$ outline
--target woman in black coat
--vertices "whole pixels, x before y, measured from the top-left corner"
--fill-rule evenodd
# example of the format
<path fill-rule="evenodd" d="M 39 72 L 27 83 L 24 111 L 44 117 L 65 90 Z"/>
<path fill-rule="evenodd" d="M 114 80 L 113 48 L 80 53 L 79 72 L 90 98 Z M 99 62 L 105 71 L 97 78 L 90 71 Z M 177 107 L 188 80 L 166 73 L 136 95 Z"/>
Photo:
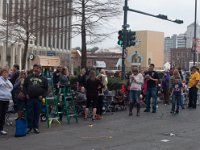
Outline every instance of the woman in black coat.
<path fill-rule="evenodd" d="M 96 116 L 97 106 L 98 108 L 97 104 L 98 106 L 98 93 L 100 86 L 101 88 L 101 84 L 100 79 L 99 81 L 96 77 L 96 75 L 95 71 L 91 70 L 89 74 L 89 77 L 87 81 L 86 82 L 86 90 L 87 102 L 85 112 L 85 119 L 87 119 L 88 111 L 89 111 L 89 107 L 92 106 L 93 110 L 93 115 L 92 120 L 95 120 Z"/>

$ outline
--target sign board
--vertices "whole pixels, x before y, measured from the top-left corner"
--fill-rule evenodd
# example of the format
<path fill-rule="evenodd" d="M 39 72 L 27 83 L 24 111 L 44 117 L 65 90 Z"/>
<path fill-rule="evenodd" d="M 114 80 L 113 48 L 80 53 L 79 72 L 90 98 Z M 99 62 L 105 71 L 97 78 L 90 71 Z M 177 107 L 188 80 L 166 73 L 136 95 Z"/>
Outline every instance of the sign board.
<path fill-rule="evenodd" d="M 47 51 L 47 56 L 55 56 L 55 51 Z"/>
<path fill-rule="evenodd" d="M 55 66 L 60 66 L 60 58 L 55 56 L 38 56 L 40 55 L 36 56 L 34 60 L 32 60 L 32 64 L 40 64 L 42 66 L 48 67 L 52 66 L 57 67 Z"/>
<path fill-rule="evenodd" d="M 96 61 L 94 67 L 97 68 L 106 68 L 106 63 L 103 61 Z"/>

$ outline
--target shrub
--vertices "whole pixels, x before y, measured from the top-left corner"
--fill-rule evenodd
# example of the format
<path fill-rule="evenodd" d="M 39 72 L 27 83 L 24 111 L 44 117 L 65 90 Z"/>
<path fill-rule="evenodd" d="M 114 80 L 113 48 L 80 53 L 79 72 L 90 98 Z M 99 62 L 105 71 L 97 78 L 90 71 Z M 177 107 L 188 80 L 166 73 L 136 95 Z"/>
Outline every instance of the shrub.
<path fill-rule="evenodd" d="M 119 78 L 114 77 L 114 78 L 109 77 L 108 80 L 108 90 L 112 91 L 113 90 L 121 89 L 122 84 L 125 84 L 126 86 L 126 81 L 124 81 Z"/>
<path fill-rule="evenodd" d="M 112 91 L 113 90 L 121 89 L 122 84 L 125 84 L 126 86 L 126 81 L 121 80 L 120 78 L 115 77 L 111 78 L 113 77 L 108 77 L 108 90 Z M 76 88 L 74 87 L 77 81 L 77 77 L 70 77 L 70 81 L 72 88 Z"/>

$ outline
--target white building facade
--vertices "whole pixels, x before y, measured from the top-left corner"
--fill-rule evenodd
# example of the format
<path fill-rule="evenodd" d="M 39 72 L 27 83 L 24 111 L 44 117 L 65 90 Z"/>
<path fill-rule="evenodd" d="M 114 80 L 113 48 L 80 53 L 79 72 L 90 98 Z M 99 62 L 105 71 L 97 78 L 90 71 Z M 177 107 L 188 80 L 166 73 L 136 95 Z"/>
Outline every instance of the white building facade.
<path fill-rule="evenodd" d="M 190 49 L 192 50 L 194 35 L 194 23 L 193 23 L 189 25 L 188 24 L 186 32 L 182 34 L 176 35 L 175 33 L 173 36 L 169 37 L 165 37 L 165 62 L 171 62 L 170 57 L 171 59 L 171 49 L 177 49 L 175 48 L 183 49 L 185 48 Z M 200 27 L 198 23 L 196 26 L 196 37 L 199 42 L 198 44 L 197 42 L 197 49 L 196 49 L 199 54 L 200 44 Z"/>
<path fill-rule="evenodd" d="M 187 27 L 187 31 L 185 32 L 187 41 L 186 46 L 186 48 L 192 48 L 193 41 L 194 35 L 194 23 L 193 23 L 188 26 Z M 196 26 L 196 38 L 200 38 L 200 27 L 198 23 Z"/>
<path fill-rule="evenodd" d="M 5 20 L 9 19 L 9 22 L 15 23 L 20 26 L 25 30 L 30 32 L 35 38 L 29 41 L 29 51 L 27 57 L 27 70 L 29 67 L 28 57 L 30 54 L 39 55 L 48 55 L 50 51 L 53 51 L 53 54 L 62 58 L 63 65 L 68 65 L 70 62 L 71 37 L 71 24 L 72 16 L 68 14 L 70 14 L 72 3 L 70 0 L 0 0 L 0 20 Z M 1 67 L 7 65 L 11 67 L 14 64 L 18 64 L 21 68 L 21 61 L 20 59 L 24 49 L 24 43 L 20 40 L 12 42 L 9 39 L 8 43 L 8 47 L 6 51 L 6 42 L 5 37 L 0 37 L 0 43 Z M 30 22 L 27 24 L 22 21 L 27 20 Z M 8 18 L 7 15 L 7 5 L 8 7 Z M 28 24 L 29 28 L 26 28 Z"/>

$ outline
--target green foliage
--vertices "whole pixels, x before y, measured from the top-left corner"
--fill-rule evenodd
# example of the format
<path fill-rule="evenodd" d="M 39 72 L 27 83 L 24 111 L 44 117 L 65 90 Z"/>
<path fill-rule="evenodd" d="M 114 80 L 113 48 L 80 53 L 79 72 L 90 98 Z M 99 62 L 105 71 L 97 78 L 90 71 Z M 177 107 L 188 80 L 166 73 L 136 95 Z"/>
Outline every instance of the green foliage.
<path fill-rule="evenodd" d="M 78 77 L 76 76 L 71 76 L 70 79 L 70 83 L 72 88 L 75 89 L 76 82 L 78 81 Z"/>
<path fill-rule="evenodd" d="M 125 84 L 126 86 L 126 81 L 124 81 L 119 78 L 114 77 L 114 78 L 109 77 L 108 80 L 108 90 L 114 90 L 121 89 L 122 84 Z"/>
<path fill-rule="evenodd" d="M 120 78 L 114 77 L 115 78 L 108 77 L 108 90 L 112 91 L 113 90 L 121 89 L 122 84 L 125 84 L 126 86 L 126 81 L 121 80 Z M 70 81 L 72 88 L 76 88 L 74 87 L 76 83 L 78 78 L 76 77 L 78 76 L 71 76 L 70 79 Z"/>
<path fill-rule="evenodd" d="M 78 76 L 80 73 L 80 68 L 74 68 L 74 76 Z"/>

